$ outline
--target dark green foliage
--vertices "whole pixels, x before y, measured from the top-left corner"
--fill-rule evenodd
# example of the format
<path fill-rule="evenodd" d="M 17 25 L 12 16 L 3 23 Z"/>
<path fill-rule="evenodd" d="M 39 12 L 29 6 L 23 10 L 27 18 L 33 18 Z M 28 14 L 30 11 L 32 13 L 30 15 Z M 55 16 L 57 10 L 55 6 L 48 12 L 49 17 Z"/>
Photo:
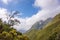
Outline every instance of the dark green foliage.
<path fill-rule="evenodd" d="M 60 33 L 56 33 L 56 31 L 54 34 L 50 35 L 48 40 L 60 40 Z"/>
<path fill-rule="evenodd" d="M 49 38 L 49 40 L 55 40 L 57 36 L 57 32 L 53 33 Z"/>

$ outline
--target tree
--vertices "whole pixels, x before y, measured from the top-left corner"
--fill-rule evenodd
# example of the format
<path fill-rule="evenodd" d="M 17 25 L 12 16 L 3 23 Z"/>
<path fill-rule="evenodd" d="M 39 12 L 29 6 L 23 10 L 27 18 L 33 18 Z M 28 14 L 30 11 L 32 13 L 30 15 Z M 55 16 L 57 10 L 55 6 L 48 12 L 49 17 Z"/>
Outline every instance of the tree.
<path fill-rule="evenodd" d="M 11 18 L 15 18 L 13 17 L 19 12 L 14 12 L 16 13 L 12 13 L 14 14 L 8 17 L 10 18 L 7 19 L 9 19 L 7 24 L 3 22 L 2 21 L 0 18 L 0 40 L 29 40 L 27 36 L 23 36 L 23 34 L 19 32 L 15 29 L 9 26 L 13 26 L 15 22 L 20 23 L 20 21 L 16 19 L 15 20 L 11 20 Z"/>
<path fill-rule="evenodd" d="M 19 23 L 20 25 L 20 21 L 18 19 L 14 19 L 14 17 L 20 12 L 16 11 L 11 14 L 13 15 L 8 15 L 7 20 L 8 18 L 8 23 L 11 27 L 12 26 L 16 23 Z M 13 17 L 14 20 L 12 20 Z"/>

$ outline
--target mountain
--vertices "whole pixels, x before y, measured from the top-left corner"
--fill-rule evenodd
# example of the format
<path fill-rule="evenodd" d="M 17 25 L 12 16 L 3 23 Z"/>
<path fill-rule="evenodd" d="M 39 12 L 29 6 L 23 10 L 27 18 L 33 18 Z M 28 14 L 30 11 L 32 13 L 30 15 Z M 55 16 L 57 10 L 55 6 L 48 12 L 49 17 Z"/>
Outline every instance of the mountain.
<path fill-rule="evenodd" d="M 26 32 L 26 30 L 22 29 L 18 31 L 24 33 Z"/>
<path fill-rule="evenodd" d="M 45 21 L 41 20 L 37 22 L 33 25 L 32 25 L 31 29 L 41 29 L 53 19 L 51 18 L 46 19 Z"/>
<path fill-rule="evenodd" d="M 60 14 L 56 15 L 52 20 L 53 21 L 51 21 L 43 27 L 44 28 L 40 30 L 34 29 L 33 29 L 25 34 L 29 36 L 28 37 L 32 40 L 60 40 Z"/>

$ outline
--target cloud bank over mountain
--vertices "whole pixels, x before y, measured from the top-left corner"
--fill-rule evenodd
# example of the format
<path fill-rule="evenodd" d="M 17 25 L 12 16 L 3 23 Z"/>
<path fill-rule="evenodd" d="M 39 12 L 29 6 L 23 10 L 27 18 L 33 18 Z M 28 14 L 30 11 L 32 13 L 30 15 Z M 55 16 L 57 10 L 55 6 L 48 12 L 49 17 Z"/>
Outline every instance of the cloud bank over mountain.
<path fill-rule="evenodd" d="M 17 25 L 12 26 L 19 31 L 20 30 L 29 30 L 34 23 L 40 20 L 45 20 L 50 17 L 54 17 L 56 14 L 60 13 L 60 1 L 58 0 L 35 0 L 33 7 L 34 5 L 36 8 L 39 7 L 42 9 L 40 10 L 34 15 L 30 17 L 22 18 L 15 17 L 15 19 L 17 19 L 22 23 Z M 6 10 L 8 9 L 0 8 L 0 17 L 5 19 L 7 16 L 4 14 L 10 13 Z"/>

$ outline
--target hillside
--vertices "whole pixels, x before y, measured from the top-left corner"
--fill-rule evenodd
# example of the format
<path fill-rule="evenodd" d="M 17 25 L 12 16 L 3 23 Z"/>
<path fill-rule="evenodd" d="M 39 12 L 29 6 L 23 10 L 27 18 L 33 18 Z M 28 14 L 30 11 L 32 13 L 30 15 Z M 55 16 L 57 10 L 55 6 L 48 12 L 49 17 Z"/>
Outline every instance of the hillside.
<path fill-rule="evenodd" d="M 22 32 L 19 32 L 15 29 L 11 27 L 9 27 L 11 26 L 7 24 L 2 22 L 0 18 L 0 40 L 29 40 L 29 38 L 21 33 Z"/>
<path fill-rule="evenodd" d="M 60 14 L 59 14 L 55 16 L 51 22 L 49 22 L 46 26 L 45 25 L 43 29 L 39 30 L 32 30 L 29 32 L 25 34 L 29 36 L 28 37 L 32 40 L 60 40 Z"/>

